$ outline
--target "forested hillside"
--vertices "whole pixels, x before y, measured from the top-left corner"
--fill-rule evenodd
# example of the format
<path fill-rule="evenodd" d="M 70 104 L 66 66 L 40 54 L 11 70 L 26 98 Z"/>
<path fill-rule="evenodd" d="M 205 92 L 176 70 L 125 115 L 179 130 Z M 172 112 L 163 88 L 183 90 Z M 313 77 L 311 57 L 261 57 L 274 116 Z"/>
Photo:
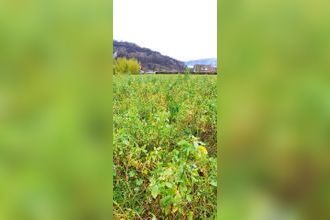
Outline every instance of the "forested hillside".
<path fill-rule="evenodd" d="M 168 56 L 165 56 L 158 52 L 151 50 L 147 48 L 143 48 L 133 43 L 117 41 L 114 40 L 113 43 L 114 56 L 117 57 L 136 58 L 141 64 L 142 70 L 147 71 L 158 71 L 181 72 L 184 70 L 185 64 L 178 60 L 172 58 Z"/>

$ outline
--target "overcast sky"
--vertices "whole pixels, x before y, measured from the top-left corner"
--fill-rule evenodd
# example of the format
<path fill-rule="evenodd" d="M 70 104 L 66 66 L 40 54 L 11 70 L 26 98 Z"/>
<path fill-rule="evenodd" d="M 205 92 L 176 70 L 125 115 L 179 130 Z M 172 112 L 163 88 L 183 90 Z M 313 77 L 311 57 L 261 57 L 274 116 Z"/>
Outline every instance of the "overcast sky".
<path fill-rule="evenodd" d="M 133 42 L 140 46 L 149 48 L 182 61 L 204 58 L 216 58 L 217 54 L 217 0 L 114 0 L 114 39 L 116 40 Z"/>

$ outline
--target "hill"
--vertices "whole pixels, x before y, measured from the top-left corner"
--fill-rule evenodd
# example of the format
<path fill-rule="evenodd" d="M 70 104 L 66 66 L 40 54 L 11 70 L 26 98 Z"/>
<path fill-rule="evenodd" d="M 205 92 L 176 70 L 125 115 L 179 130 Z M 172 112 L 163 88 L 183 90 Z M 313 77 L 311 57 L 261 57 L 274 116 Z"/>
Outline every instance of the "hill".
<path fill-rule="evenodd" d="M 114 40 L 113 42 L 114 52 L 114 56 L 117 57 L 136 58 L 141 64 L 142 70 L 147 71 L 157 71 L 178 72 L 182 72 L 185 66 L 184 62 L 174 59 L 168 56 L 165 56 L 158 52 L 154 51 L 150 49 L 141 47 L 133 43 L 127 42 L 118 41 Z"/>
<path fill-rule="evenodd" d="M 205 59 L 200 59 L 196 60 L 188 61 L 185 62 L 185 65 L 189 67 L 193 67 L 195 64 L 210 65 L 214 67 L 217 67 L 217 59 L 215 58 L 209 58 Z"/>

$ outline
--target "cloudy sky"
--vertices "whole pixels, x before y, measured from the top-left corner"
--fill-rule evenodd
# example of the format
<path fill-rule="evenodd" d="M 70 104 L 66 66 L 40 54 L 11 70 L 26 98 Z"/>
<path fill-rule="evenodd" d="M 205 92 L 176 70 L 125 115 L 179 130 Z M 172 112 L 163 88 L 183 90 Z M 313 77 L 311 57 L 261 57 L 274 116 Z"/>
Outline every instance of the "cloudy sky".
<path fill-rule="evenodd" d="M 217 56 L 217 0 L 114 0 L 114 40 L 134 42 L 140 46 L 149 48 L 182 61 L 204 58 L 212 58 Z"/>

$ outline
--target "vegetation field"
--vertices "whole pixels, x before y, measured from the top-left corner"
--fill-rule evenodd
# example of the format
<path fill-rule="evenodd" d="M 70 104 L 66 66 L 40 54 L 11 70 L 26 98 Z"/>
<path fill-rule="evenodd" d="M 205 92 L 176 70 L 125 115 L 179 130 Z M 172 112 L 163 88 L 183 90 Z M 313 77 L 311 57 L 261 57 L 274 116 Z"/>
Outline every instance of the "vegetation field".
<path fill-rule="evenodd" d="M 167 75 L 120 75 L 114 77 L 114 100 L 113 104 L 114 136 L 114 219 L 215 219 L 216 213 L 217 168 L 216 161 L 217 150 L 216 145 L 216 86 L 217 76 Z"/>

